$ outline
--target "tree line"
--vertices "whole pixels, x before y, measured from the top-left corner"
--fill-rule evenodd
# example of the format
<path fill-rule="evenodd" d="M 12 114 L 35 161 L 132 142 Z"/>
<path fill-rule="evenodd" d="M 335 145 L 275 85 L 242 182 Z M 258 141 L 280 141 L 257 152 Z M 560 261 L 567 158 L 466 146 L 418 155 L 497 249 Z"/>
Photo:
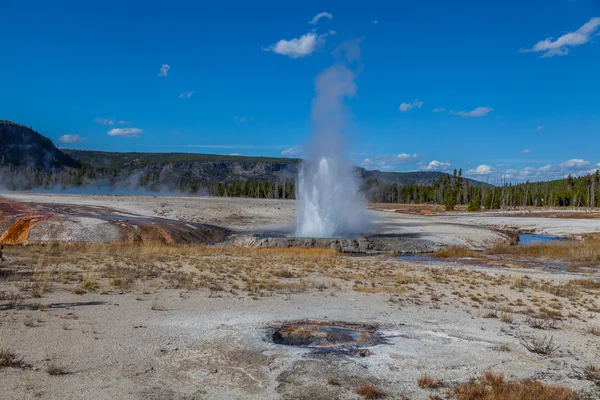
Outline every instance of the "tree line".
<path fill-rule="evenodd" d="M 506 182 L 497 182 L 473 185 L 469 180 L 463 177 L 462 168 L 435 180 L 431 185 L 405 185 L 380 182 L 376 179 L 368 179 L 362 182 L 361 189 L 368 201 L 384 203 L 413 204 L 429 204 L 444 205 L 447 210 L 452 210 L 458 205 L 466 205 L 469 211 L 497 209 L 507 209 L 532 206 L 565 207 L 587 207 L 592 208 L 600 206 L 600 171 L 583 176 L 575 177 L 570 175 L 564 179 L 542 182 L 526 182 L 517 184 Z M 200 180 L 182 176 L 178 179 L 166 182 L 156 170 L 121 171 L 117 169 L 92 167 L 84 165 L 80 168 L 41 170 L 30 167 L 17 166 L 0 162 L 0 187 L 9 190 L 27 190 L 44 189 L 57 190 L 90 186 L 103 187 L 109 191 L 116 188 L 133 190 L 140 188 L 152 192 L 163 192 L 170 191 L 187 194 L 205 194 L 217 196 L 277 199 L 296 199 L 296 184 L 290 181 L 254 180 L 231 177 L 219 180 Z"/>
<path fill-rule="evenodd" d="M 526 182 L 517 184 L 502 182 L 491 185 L 480 185 L 476 187 L 463 178 L 461 169 L 434 181 L 432 186 L 383 184 L 368 181 L 363 184 L 363 189 L 368 195 L 370 201 L 386 203 L 413 204 L 420 203 L 444 205 L 447 210 L 453 210 L 457 204 L 467 205 L 469 211 L 477 211 L 483 209 L 507 209 L 532 206 L 537 207 L 545 206 L 552 207 L 587 207 L 592 208 L 600 206 L 600 171 L 580 177 L 574 177 L 570 175 L 565 179 L 542 182 Z"/>

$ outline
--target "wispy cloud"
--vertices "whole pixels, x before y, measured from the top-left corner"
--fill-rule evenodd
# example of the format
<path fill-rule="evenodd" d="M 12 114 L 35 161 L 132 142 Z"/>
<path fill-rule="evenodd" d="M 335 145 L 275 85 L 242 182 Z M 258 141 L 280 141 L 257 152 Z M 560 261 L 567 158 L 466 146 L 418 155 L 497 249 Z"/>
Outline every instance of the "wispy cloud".
<path fill-rule="evenodd" d="M 297 155 L 301 153 L 302 152 L 301 149 L 300 149 L 296 147 L 292 147 L 284 150 L 280 153 L 282 156 L 288 156 Z"/>
<path fill-rule="evenodd" d="M 525 149 L 521 151 L 521 153 L 526 154 L 528 154 L 532 152 L 530 149 Z"/>
<path fill-rule="evenodd" d="M 95 117 L 94 122 L 104 125 L 114 125 L 115 123 L 120 124 L 124 124 L 124 125 L 132 123 L 130 122 L 132 121 L 120 120 L 116 120 L 113 118 L 96 118 Z"/>
<path fill-rule="evenodd" d="M 445 110 L 445 108 L 434 108 L 433 111 L 434 113 L 438 113 L 446 111 Z"/>
<path fill-rule="evenodd" d="M 67 134 L 60 136 L 58 140 L 61 142 L 71 144 L 76 144 L 81 142 L 85 140 L 85 138 L 77 134 L 73 135 L 74 134 Z"/>
<path fill-rule="evenodd" d="M 423 157 L 419 154 L 415 153 L 416 154 L 401 153 L 396 155 L 382 155 L 374 156 L 364 159 L 361 164 L 364 168 L 382 170 L 386 171 L 395 169 L 400 166 L 415 164 Z"/>
<path fill-rule="evenodd" d="M 410 103 L 404 103 L 403 101 L 399 107 L 399 112 L 405 112 L 409 111 L 414 108 L 420 108 L 423 104 L 423 102 L 421 101 L 415 100 Z"/>
<path fill-rule="evenodd" d="M 316 25 L 321 18 L 333 19 L 333 15 L 327 12 L 321 12 L 313 17 L 309 22 L 311 24 Z"/>
<path fill-rule="evenodd" d="M 537 125 L 537 130 L 540 131 L 544 129 L 544 126 L 543 125 L 539 125 L 538 127 Z"/>
<path fill-rule="evenodd" d="M 531 181 L 544 181 L 564 178 L 569 175 L 578 176 L 594 173 L 600 166 L 600 164 L 595 164 L 587 160 L 575 158 L 556 164 L 548 164 L 538 167 L 527 166 L 519 169 L 509 167 L 499 164 L 493 167 L 485 164 L 478 166 L 477 168 L 466 171 L 466 175 L 474 177 L 489 176 L 492 180 L 499 181 L 503 180 L 516 182 Z"/>
<path fill-rule="evenodd" d="M 160 76 L 164 77 L 168 76 L 168 72 L 171 68 L 170 65 L 166 64 L 162 64 L 161 68 L 160 69 L 160 73 L 159 71 L 158 76 Z"/>
<path fill-rule="evenodd" d="M 220 144 L 189 144 L 184 147 L 191 148 L 197 148 L 220 149 L 284 149 L 290 146 L 279 145 L 269 146 L 260 146 L 245 144 L 240 145 Z"/>
<path fill-rule="evenodd" d="M 447 162 L 444 162 L 436 160 L 432 160 L 429 164 L 424 167 L 422 167 L 423 170 L 432 171 L 444 171 L 448 170 L 451 166 L 451 163 Z"/>
<path fill-rule="evenodd" d="M 113 125 L 115 122 L 115 120 L 111 118 L 110 119 L 106 118 L 96 118 L 95 117 L 94 122 L 104 125 Z"/>
<path fill-rule="evenodd" d="M 566 168 L 590 168 L 592 165 L 592 163 L 586 160 L 582 159 L 571 159 L 566 161 L 559 164 L 559 167 Z"/>
<path fill-rule="evenodd" d="M 137 137 L 144 132 L 142 129 L 136 128 L 116 128 L 109 130 L 107 134 L 110 136 L 131 137 Z"/>
<path fill-rule="evenodd" d="M 377 24 L 380 22 L 377 20 L 371 20 L 371 23 L 376 25 Z"/>
<path fill-rule="evenodd" d="M 564 34 L 554 41 L 552 37 L 550 37 L 537 43 L 530 49 L 522 49 L 519 51 L 523 53 L 530 52 L 542 52 L 541 57 L 564 56 L 569 53 L 570 48 L 579 46 L 588 43 L 600 25 L 600 17 L 594 17 L 575 31 Z"/>
<path fill-rule="evenodd" d="M 490 112 L 494 109 L 490 107 L 477 107 L 477 108 L 471 111 L 455 111 L 451 110 L 449 113 L 453 115 L 472 117 L 480 117 L 484 116 Z"/>
<path fill-rule="evenodd" d="M 194 91 L 190 91 L 188 92 L 181 92 L 179 96 L 180 99 L 190 98 L 194 93 Z"/>
<path fill-rule="evenodd" d="M 304 57 L 310 55 L 318 49 L 322 47 L 325 42 L 324 38 L 330 34 L 336 33 L 332 31 L 328 34 L 318 35 L 314 32 L 310 32 L 298 38 L 294 38 L 290 40 L 283 39 L 263 49 L 265 51 L 273 52 L 274 53 L 287 56 L 293 59 Z"/>

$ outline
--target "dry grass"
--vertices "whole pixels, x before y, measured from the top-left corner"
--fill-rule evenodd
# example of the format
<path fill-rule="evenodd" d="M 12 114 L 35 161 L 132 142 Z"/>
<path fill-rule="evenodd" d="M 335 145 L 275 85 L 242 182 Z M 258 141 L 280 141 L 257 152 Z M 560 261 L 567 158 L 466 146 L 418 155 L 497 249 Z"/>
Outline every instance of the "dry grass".
<path fill-rule="evenodd" d="M 553 354 L 557 349 L 558 351 L 558 346 L 554 340 L 552 336 L 547 336 L 539 337 L 532 335 L 520 335 L 520 341 L 523 346 L 528 350 L 533 353 L 544 355 L 549 355 Z"/>
<path fill-rule="evenodd" d="M 47 244 L 49 245 L 7 246 L 6 251 L 9 261 L 5 269 L 17 271 L 24 265 L 31 266 L 34 275 L 26 275 L 20 280 L 13 280 L 0 290 L 0 306 L 13 309 L 27 305 L 35 287 L 41 294 L 59 289 L 84 295 L 88 293 L 131 293 L 140 299 L 164 289 L 199 290 L 206 291 L 210 297 L 227 296 L 249 296 L 256 298 L 280 294 L 285 296 L 312 290 L 329 291 L 352 290 L 365 293 L 388 293 L 395 303 L 421 305 L 428 302 L 434 308 L 444 308 L 457 302 L 489 310 L 492 303 L 494 311 L 482 315 L 488 318 L 499 318 L 510 324 L 518 314 L 538 319 L 555 319 L 576 318 L 581 320 L 591 313 L 600 312 L 600 283 L 592 279 L 578 279 L 559 283 L 525 277 L 518 278 L 465 268 L 446 268 L 442 275 L 437 268 L 415 268 L 403 261 L 385 257 L 356 257 L 337 253 L 329 249 L 286 248 L 282 249 L 254 249 L 231 247 L 177 246 L 150 244 Z"/>
<path fill-rule="evenodd" d="M 588 365 L 582 369 L 583 374 L 582 374 L 585 379 L 595 383 L 595 384 L 600 385 L 600 366 L 592 365 L 594 364 L 590 364 Z"/>
<path fill-rule="evenodd" d="M 557 321 L 553 319 L 540 318 L 536 318 L 529 316 L 528 315 L 525 321 L 531 328 L 543 330 L 556 329 L 558 329 Z"/>
<path fill-rule="evenodd" d="M 21 368 L 25 366 L 24 362 L 14 353 L 6 349 L 0 348 L 0 368 Z"/>
<path fill-rule="evenodd" d="M 588 333 L 595 336 L 600 336 L 600 329 L 599 327 L 591 326 L 587 328 L 587 333 Z"/>
<path fill-rule="evenodd" d="M 437 389 L 445 387 L 445 383 L 442 380 L 434 378 L 428 375 L 425 375 L 418 378 L 417 383 L 418 386 L 423 389 Z"/>
<path fill-rule="evenodd" d="M 468 249 L 464 247 L 456 246 L 451 246 L 444 249 L 440 250 L 434 253 L 432 257 L 441 258 L 477 258 L 481 257 L 481 254 L 475 251 Z"/>
<path fill-rule="evenodd" d="M 47 364 L 46 372 L 50 375 L 55 376 L 64 375 L 68 374 L 68 373 L 65 367 L 59 364 L 55 361 L 50 361 L 48 365 Z"/>
<path fill-rule="evenodd" d="M 540 244 L 534 244 L 522 246 L 513 246 L 502 243 L 498 244 L 488 251 L 487 254 L 500 255 L 508 255 L 524 257 L 549 258 L 569 261 L 574 262 L 600 262 L 600 235 L 586 235 L 582 241 L 568 241 Z"/>
<path fill-rule="evenodd" d="M 502 344 L 495 347 L 495 350 L 501 352 L 511 352 L 511 348 L 507 345 L 506 344 Z"/>
<path fill-rule="evenodd" d="M 362 385 L 358 387 L 356 393 L 363 397 L 365 399 L 379 399 L 385 397 L 385 393 L 371 384 L 366 384 L 368 385 Z"/>
<path fill-rule="evenodd" d="M 466 383 L 457 386 L 453 388 L 448 398 L 454 398 L 457 400 L 558 400 L 575 400 L 575 393 L 569 388 L 545 384 L 533 379 L 526 379 L 514 381 L 508 381 L 502 375 L 488 372 L 478 379 L 473 379 Z"/>
<path fill-rule="evenodd" d="M 333 377 L 329 377 L 327 381 L 328 384 L 334 386 L 340 386 L 341 384 L 339 380 L 337 378 Z"/>

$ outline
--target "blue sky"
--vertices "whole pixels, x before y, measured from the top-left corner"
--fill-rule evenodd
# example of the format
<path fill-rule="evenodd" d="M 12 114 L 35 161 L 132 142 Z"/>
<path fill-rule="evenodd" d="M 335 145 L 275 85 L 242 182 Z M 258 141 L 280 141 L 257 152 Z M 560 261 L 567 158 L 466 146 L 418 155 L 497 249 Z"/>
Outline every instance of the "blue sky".
<path fill-rule="evenodd" d="M 506 175 L 509 180 L 536 180 L 589 172 L 600 164 L 600 3 L 596 0 L 461 1 L 427 0 L 415 2 L 372 1 L 368 2 L 248 2 L 236 1 L 206 2 L 178 1 L 150 3 L 143 1 L 49 1 L 0 0 L 2 59 L 0 63 L 0 118 L 30 125 L 63 147 L 111 151 L 186 152 L 274 156 L 283 155 L 302 156 L 302 145 L 311 134 L 311 105 L 316 75 L 336 62 L 336 49 L 345 42 L 360 39 L 361 58 L 356 70 L 357 96 L 347 101 L 352 111 L 351 156 L 359 166 L 390 171 L 463 169 L 472 177 L 486 181 Z"/>

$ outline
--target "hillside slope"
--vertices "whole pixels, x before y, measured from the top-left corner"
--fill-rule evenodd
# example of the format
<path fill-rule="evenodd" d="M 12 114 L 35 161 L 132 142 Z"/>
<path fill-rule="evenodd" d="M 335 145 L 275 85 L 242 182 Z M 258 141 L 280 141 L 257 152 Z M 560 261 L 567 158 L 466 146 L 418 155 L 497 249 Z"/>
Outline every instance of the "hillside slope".
<path fill-rule="evenodd" d="M 30 167 L 35 169 L 48 171 L 53 169 L 74 168 L 78 168 L 82 165 L 70 156 L 61 151 L 55 146 L 51 140 L 30 128 L 25 126 L 8 121 L 0 120 L 0 165 L 7 165 L 11 164 L 18 167 Z"/>
<path fill-rule="evenodd" d="M 89 166 L 120 170 L 126 169 L 132 171 L 136 170 L 152 176 L 160 175 L 160 180 L 189 182 L 193 180 L 210 181 L 229 181 L 237 179 L 248 180 L 265 180 L 275 182 L 290 182 L 295 180 L 301 160 L 290 158 L 254 157 L 219 155 L 191 153 L 127 153 L 75 150 L 63 150 L 67 154 Z M 445 177 L 445 173 L 432 171 L 400 172 L 384 172 L 376 170 L 370 171 L 363 168 L 357 167 L 357 176 L 362 180 L 371 180 L 383 184 L 414 185 L 431 186 L 435 180 Z M 471 185 L 477 187 L 487 185 L 484 183 L 467 179 Z"/>

